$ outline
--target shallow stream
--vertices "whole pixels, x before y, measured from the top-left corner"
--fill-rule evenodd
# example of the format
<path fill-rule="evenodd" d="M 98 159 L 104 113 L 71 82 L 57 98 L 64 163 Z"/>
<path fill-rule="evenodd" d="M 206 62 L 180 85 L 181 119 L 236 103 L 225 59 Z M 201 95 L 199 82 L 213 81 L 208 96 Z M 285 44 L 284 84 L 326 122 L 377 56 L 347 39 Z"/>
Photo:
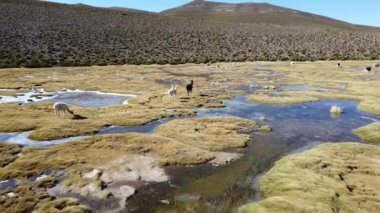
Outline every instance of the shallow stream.
<path fill-rule="evenodd" d="M 325 142 L 338 142 L 353 141 L 362 142 L 351 133 L 352 129 L 380 120 L 380 117 L 364 113 L 357 109 L 357 102 L 350 101 L 324 100 L 316 102 L 292 105 L 268 105 L 249 103 L 244 96 L 237 96 L 234 100 L 223 101 L 227 107 L 219 109 L 199 109 L 196 117 L 225 116 L 234 116 L 257 120 L 263 116 L 267 119 L 261 123 L 273 126 L 273 132 L 267 133 L 252 133 L 252 142 L 245 148 L 228 151 L 243 153 L 244 157 L 226 166 L 215 166 L 208 164 L 187 167 L 171 166 L 165 169 L 168 175 L 173 178 L 168 182 L 147 184 L 139 188 L 137 194 L 127 201 L 127 212 L 145 212 L 177 210 L 179 212 L 192 209 L 196 212 L 230 212 L 236 210 L 240 206 L 250 201 L 260 199 L 258 191 L 258 177 L 272 167 L 274 162 L 284 155 L 310 148 L 314 145 Z M 30 132 L 14 133 L 0 134 L 0 140 L 10 143 L 19 143 L 23 141 L 22 145 L 30 145 L 45 146 L 72 141 L 78 139 L 77 137 L 54 141 L 37 142 L 25 140 Z M 121 127 L 113 126 L 102 130 L 97 134 L 108 134 L 132 132 L 152 133 L 157 126 L 176 118 L 170 118 L 155 121 L 143 126 Z M 332 105 L 343 107 L 344 113 L 338 117 L 331 115 L 329 111 Z M 96 204 L 96 208 L 100 211 L 107 209 L 107 206 Z M 84 203 L 93 207 L 92 203 Z"/>
<path fill-rule="evenodd" d="M 252 133 L 253 141 L 244 149 L 231 150 L 231 152 L 239 152 L 244 153 L 244 157 L 226 166 L 215 167 L 210 164 L 188 167 L 178 167 L 174 166 L 166 168 L 167 173 L 173 177 L 170 182 L 151 184 L 141 188 L 137 194 L 128 201 L 127 206 L 128 211 L 136 212 L 167 211 L 174 210 L 181 212 L 192 209 L 196 212 L 229 212 L 234 211 L 240 206 L 250 201 L 260 199 L 258 184 L 257 180 L 262 174 L 272 167 L 274 162 L 284 155 L 308 149 L 317 144 L 325 142 L 341 142 L 354 141 L 361 142 L 359 138 L 352 134 L 351 130 L 380 119 L 380 117 L 367 114 L 356 109 L 358 102 L 348 101 L 326 100 L 310 103 L 291 105 L 282 105 L 274 106 L 249 103 L 244 97 L 239 96 L 232 100 L 225 101 L 226 108 L 211 110 L 199 110 L 197 117 L 222 116 L 236 116 L 251 119 L 257 119 L 263 116 L 267 118 L 266 124 L 273 125 L 273 133 Z M 344 108 L 345 113 L 338 117 L 330 115 L 329 109 L 333 104 Z"/>

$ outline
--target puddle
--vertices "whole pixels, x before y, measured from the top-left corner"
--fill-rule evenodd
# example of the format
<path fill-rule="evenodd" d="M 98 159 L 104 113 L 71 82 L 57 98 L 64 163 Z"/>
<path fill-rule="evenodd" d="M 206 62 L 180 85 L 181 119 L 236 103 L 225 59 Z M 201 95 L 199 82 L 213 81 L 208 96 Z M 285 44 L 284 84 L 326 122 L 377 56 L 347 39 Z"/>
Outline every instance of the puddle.
<path fill-rule="evenodd" d="M 29 139 L 28 136 L 33 132 L 31 131 L 27 131 L 29 132 L 13 133 L 0 133 L 0 141 L 3 142 L 11 144 L 16 144 L 24 146 L 33 147 L 46 147 L 59 144 L 70 142 L 88 137 L 90 136 L 82 136 L 70 137 L 63 139 L 54 140 L 46 141 L 38 141 Z"/>
<path fill-rule="evenodd" d="M 70 90 L 63 91 L 59 91 L 52 93 L 47 92 L 42 89 L 35 89 L 29 92 L 21 94 L 17 97 L 5 96 L 1 96 L 0 103 L 20 103 L 22 104 L 33 103 L 50 102 L 48 103 L 62 102 L 88 108 L 93 107 L 101 107 L 117 105 L 124 104 L 128 104 L 128 100 L 137 96 L 129 94 L 107 93 L 96 91 Z"/>
<path fill-rule="evenodd" d="M 14 179 L 10 179 L 8 180 L 0 181 L 0 191 L 6 189 L 12 189 L 16 187 L 17 187 L 17 181 Z"/>
<path fill-rule="evenodd" d="M 5 103 L 19 103 L 23 104 L 30 103 L 38 101 L 40 101 L 51 98 L 52 94 L 50 93 L 48 93 L 42 89 L 34 89 L 30 91 L 25 93 L 17 93 L 19 94 L 15 97 L 11 96 L 0 96 L 1 97 L 0 102 L 0 104 Z M 19 90 L 5 90 L 8 91 L 13 91 L 17 92 Z"/>
<path fill-rule="evenodd" d="M 70 104 L 76 105 L 87 108 L 92 108 L 110 106 L 123 104 L 127 104 L 129 99 L 136 97 L 135 95 L 126 94 L 110 93 L 106 93 L 95 91 L 70 90 L 69 90 L 67 91 L 60 91 L 55 93 L 53 97 L 39 102 L 62 102 Z"/>

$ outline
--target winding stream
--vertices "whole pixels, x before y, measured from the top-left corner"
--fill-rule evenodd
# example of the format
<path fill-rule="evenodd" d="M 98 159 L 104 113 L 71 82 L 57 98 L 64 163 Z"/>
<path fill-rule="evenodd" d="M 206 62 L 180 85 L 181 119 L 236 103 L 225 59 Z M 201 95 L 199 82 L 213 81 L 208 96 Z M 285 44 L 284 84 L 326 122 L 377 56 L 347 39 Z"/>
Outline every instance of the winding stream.
<path fill-rule="evenodd" d="M 216 167 L 209 164 L 189 167 L 178 167 L 174 166 L 166 168 L 167 173 L 173 177 L 169 183 L 155 183 L 139 189 L 138 193 L 127 202 L 127 210 L 133 212 L 150 212 L 158 210 L 164 212 L 175 210 L 179 212 L 192 209 L 196 212 L 231 212 L 247 202 L 260 199 L 259 190 L 257 181 L 261 174 L 271 168 L 274 162 L 284 155 L 308 149 L 317 144 L 325 142 L 337 142 L 354 141 L 361 142 L 359 138 L 352 134 L 351 130 L 380 119 L 380 117 L 367 114 L 356 109 L 358 102 L 348 101 L 326 100 L 310 103 L 291 105 L 282 105 L 274 106 L 249 103 L 245 97 L 239 96 L 232 100 L 225 101 L 226 108 L 211 110 L 202 110 L 198 111 L 198 117 L 220 116 L 236 116 L 251 119 L 255 119 L 264 116 L 269 120 L 265 123 L 273 126 L 273 133 L 253 133 L 253 141 L 244 149 L 232 150 L 234 151 L 244 153 L 244 157 L 229 165 Z M 331 116 L 329 112 L 331 105 L 338 105 L 344 108 L 345 113 L 338 117 Z"/>
<path fill-rule="evenodd" d="M 267 133 L 252 133 L 253 140 L 247 148 L 231 150 L 229 151 L 243 153 L 244 157 L 226 166 L 215 166 L 208 164 L 186 167 L 172 166 L 164 168 L 168 175 L 172 177 L 170 181 L 161 183 L 151 183 L 139 188 L 138 193 L 127 201 L 126 207 L 128 212 L 148 212 L 159 211 L 166 212 L 172 210 L 180 212 L 193 208 L 196 212 L 229 212 L 234 211 L 240 206 L 250 201 L 260 199 L 258 191 L 258 177 L 272 167 L 273 163 L 281 157 L 287 154 L 307 149 L 319 143 L 327 142 L 362 141 L 351 133 L 352 129 L 380 120 L 380 117 L 368 114 L 357 110 L 357 102 L 352 101 L 324 100 L 316 102 L 292 105 L 268 105 L 249 103 L 244 96 L 238 96 L 234 99 L 224 101 L 226 107 L 219 109 L 199 109 L 196 117 L 227 116 L 234 116 L 256 120 L 263 116 L 268 120 L 261 123 L 273 126 L 273 132 Z M 103 129 L 97 134 L 108 134 L 132 132 L 152 133 L 157 126 L 176 118 L 167 118 L 141 126 L 122 127 L 114 126 Z M 17 143 L 21 141 L 26 141 L 23 145 L 40 144 L 37 146 L 45 146 L 72 141 L 78 139 L 77 137 L 70 138 L 59 141 L 53 141 L 38 142 L 25 140 L 30 132 L 14 133 L 0 134 L 0 140 L 10 143 Z M 331 116 L 329 110 L 332 105 L 337 105 L 343 107 L 345 113 L 338 117 Z M 99 211 L 105 210 L 108 206 L 96 206 Z"/>

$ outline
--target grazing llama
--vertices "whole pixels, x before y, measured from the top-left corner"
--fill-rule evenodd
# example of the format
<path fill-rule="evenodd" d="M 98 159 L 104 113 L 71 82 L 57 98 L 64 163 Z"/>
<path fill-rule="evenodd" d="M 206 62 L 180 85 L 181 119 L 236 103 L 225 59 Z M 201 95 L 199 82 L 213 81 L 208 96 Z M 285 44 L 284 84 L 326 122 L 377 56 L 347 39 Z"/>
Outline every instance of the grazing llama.
<path fill-rule="evenodd" d="M 171 89 L 168 90 L 169 99 L 171 99 L 175 97 L 177 93 L 178 87 L 178 85 L 172 85 Z"/>
<path fill-rule="evenodd" d="M 372 67 L 369 66 L 365 68 L 365 71 L 370 72 L 371 72 L 372 68 Z"/>
<path fill-rule="evenodd" d="M 187 95 L 190 96 L 188 95 L 192 92 L 193 88 L 193 80 L 191 80 L 189 85 L 188 83 L 186 86 Z"/>
<path fill-rule="evenodd" d="M 55 103 L 54 106 L 54 110 L 56 115 L 60 116 L 60 112 L 63 112 L 64 115 L 66 111 L 73 115 L 74 115 L 73 111 L 70 110 L 68 105 L 65 103 L 64 103 L 58 102 L 60 103 Z"/>

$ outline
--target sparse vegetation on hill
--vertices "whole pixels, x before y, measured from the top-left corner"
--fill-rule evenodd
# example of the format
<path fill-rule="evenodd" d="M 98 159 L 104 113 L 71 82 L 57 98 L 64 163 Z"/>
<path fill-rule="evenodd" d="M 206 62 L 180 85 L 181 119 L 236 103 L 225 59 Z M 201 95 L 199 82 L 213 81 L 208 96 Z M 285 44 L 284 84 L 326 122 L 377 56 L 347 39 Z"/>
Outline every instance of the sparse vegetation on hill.
<path fill-rule="evenodd" d="M 200 63 L 222 61 L 273 60 L 295 60 L 299 61 L 310 60 L 378 59 L 380 55 L 380 31 L 366 28 L 347 28 L 325 27 L 283 26 L 274 24 L 217 22 L 189 17 L 175 17 L 164 15 L 134 12 L 77 5 L 67 5 L 37 1 L 15 0 L 2 0 L 0 4 L 0 67 L 33 67 L 106 65 L 113 64 L 161 64 Z"/>

